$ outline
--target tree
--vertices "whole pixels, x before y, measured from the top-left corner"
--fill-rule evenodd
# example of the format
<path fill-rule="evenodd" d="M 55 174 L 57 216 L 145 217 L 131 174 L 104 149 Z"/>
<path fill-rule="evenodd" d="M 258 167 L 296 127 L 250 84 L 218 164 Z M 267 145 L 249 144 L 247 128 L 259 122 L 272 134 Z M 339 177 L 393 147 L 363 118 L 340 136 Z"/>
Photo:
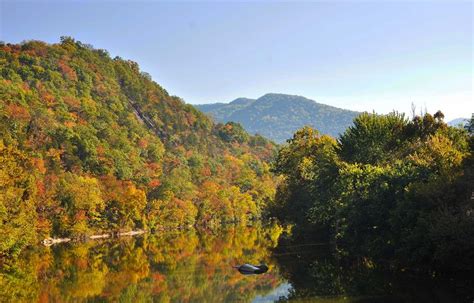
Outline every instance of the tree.
<path fill-rule="evenodd" d="M 109 228 L 115 230 L 127 230 L 135 228 L 144 228 L 146 225 L 146 218 L 144 215 L 145 208 L 147 203 L 146 199 L 146 195 L 144 191 L 136 187 L 132 182 L 126 181 L 120 181 L 113 178 L 109 177 L 103 179 L 104 185 L 103 190 L 105 194 L 104 200 L 106 201 L 105 210 L 105 214 L 106 222 Z"/>
<path fill-rule="evenodd" d="M 227 142 L 236 142 L 241 143 L 248 142 L 250 137 L 248 134 L 240 124 L 235 122 L 228 122 L 223 125 L 219 123 L 216 127 L 218 136 Z"/>
<path fill-rule="evenodd" d="M 381 115 L 365 113 L 358 116 L 354 119 L 354 125 L 349 127 L 339 138 L 339 146 L 341 158 L 345 161 L 353 163 L 375 164 L 379 162 L 390 159 L 395 152 L 403 145 L 403 131 L 408 122 L 404 115 L 394 112 L 387 115 Z"/>
<path fill-rule="evenodd" d="M 360 257 L 366 260 L 388 260 L 399 266 L 415 265 L 448 270 L 467 268 L 472 269 L 468 260 L 472 258 L 474 221 L 472 215 L 473 206 L 471 197 L 473 189 L 472 156 L 473 141 L 464 130 L 448 127 L 443 121 L 443 114 L 439 111 L 433 116 L 427 113 L 422 117 L 416 116 L 410 121 L 405 120 L 404 116 L 394 113 L 387 115 L 363 114 L 356 118 L 353 125 L 339 138 L 337 146 L 310 129 L 304 128 L 296 132 L 292 140 L 281 148 L 275 162 L 274 171 L 285 177 L 277 190 L 276 202 L 272 207 L 277 217 L 296 225 L 296 230 L 311 231 L 316 226 L 324 227 L 317 234 L 327 234 L 327 239 L 337 244 L 338 251 L 347 257 Z"/>
<path fill-rule="evenodd" d="M 87 234 L 105 227 L 103 222 L 102 214 L 105 207 L 105 203 L 102 197 L 99 181 L 95 178 L 84 176 L 80 176 L 70 173 L 66 173 L 59 183 L 57 191 L 57 198 L 66 212 L 59 215 L 67 217 L 62 218 L 58 218 L 58 222 L 65 222 L 64 226 L 58 226 L 56 232 L 60 234 L 70 234 L 74 236 L 78 236 Z"/>
<path fill-rule="evenodd" d="M 314 224 L 325 229 L 325 234 L 333 219 L 333 206 L 329 198 L 334 184 L 334 179 L 338 172 L 336 150 L 336 141 L 329 136 L 321 135 L 315 130 L 305 127 L 296 132 L 291 140 L 280 149 L 273 168 L 274 173 L 285 175 L 284 183 L 280 184 L 272 212 L 278 217 L 300 225 L 309 225 Z"/>
<path fill-rule="evenodd" d="M 14 256 L 18 254 L 22 248 L 32 243 L 36 240 L 36 222 L 34 177 L 31 173 L 32 169 L 28 159 L 28 156 L 13 146 L 5 146 L 0 139 L 0 240 L 0 256 Z"/>

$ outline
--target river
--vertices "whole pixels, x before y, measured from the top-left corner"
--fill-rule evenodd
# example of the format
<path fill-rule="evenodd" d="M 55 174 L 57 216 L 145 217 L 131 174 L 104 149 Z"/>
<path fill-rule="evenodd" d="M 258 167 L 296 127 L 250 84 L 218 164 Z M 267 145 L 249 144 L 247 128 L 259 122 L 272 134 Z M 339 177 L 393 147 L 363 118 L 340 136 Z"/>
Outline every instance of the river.
<path fill-rule="evenodd" d="M 281 237 L 283 229 L 277 225 L 265 226 L 257 224 L 252 226 L 229 226 L 216 230 L 199 230 L 173 231 L 114 239 L 90 241 L 83 243 L 64 243 L 48 247 L 38 246 L 25 251 L 15 264 L 4 265 L 0 273 L 0 302 L 7 302 L 287 302 L 460 302 L 471 297 L 468 288 L 471 284 L 453 287 L 440 284 L 434 279 L 423 280 L 411 278 L 407 274 L 399 275 L 387 274 L 366 266 L 340 266 L 327 244 L 288 241 L 288 237 Z M 268 272 L 258 275 L 242 275 L 232 266 L 245 263 L 266 264 L 270 267 Z"/>

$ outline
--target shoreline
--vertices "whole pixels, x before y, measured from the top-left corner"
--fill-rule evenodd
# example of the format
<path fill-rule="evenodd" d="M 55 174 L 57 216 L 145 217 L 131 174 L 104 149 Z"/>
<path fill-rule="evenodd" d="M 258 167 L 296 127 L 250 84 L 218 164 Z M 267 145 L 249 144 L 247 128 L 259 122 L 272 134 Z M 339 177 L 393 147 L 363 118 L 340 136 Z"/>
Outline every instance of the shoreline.
<path fill-rule="evenodd" d="M 274 222 L 278 222 L 271 218 L 265 221 L 260 218 L 254 218 L 256 219 L 249 220 L 245 222 L 233 221 L 235 222 L 222 222 L 213 227 L 213 225 L 199 224 L 189 225 L 185 225 L 169 228 L 162 227 L 150 230 L 141 229 L 126 231 L 116 232 L 118 231 L 91 235 L 83 235 L 78 237 L 74 237 L 56 238 L 51 237 L 43 239 L 40 243 L 41 244 L 48 247 L 57 244 L 72 242 L 83 242 L 91 240 L 111 239 L 123 237 L 131 237 L 146 234 L 144 233 L 154 234 L 158 232 L 179 232 L 185 230 L 194 229 L 215 230 L 217 226 L 218 229 L 228 226 L 244 225 L 249 226 L 253 226 L 257 221 L 265 225 Z"/>
<path fill-rule="evenodd" d="M 81 241 L 94 240 L 106 239 L 140 235 L 147 233 L 147 230 L 134 230 L 122 232 L 113 232 L 101 234 L 97 234 L 88 236 L 84 236 L 73 238 L 46 238 L 41 241 L 41 244 L 48 247 L 57 244 L 64 243 Z"/>

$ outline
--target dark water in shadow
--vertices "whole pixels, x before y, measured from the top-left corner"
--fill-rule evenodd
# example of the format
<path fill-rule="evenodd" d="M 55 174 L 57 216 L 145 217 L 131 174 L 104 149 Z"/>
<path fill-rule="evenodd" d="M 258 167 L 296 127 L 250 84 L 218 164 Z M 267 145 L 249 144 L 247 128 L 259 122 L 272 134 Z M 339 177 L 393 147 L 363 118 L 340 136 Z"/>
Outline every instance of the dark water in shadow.
<path fill-rule="evenodd" d="M 281 298 L 278 302 L 418 302 L 474 302 L 474 277 L 468 273 L 453 273 L 449 275 L 430 275 L 413 268 L 408 268 L 401 270 L 390 270 L 383 269 L 370 262 L 341 260 L 334 252 L 334 248 L 326 244 L 301 242 L 292 240 L 285 240 L 286 236 L 282 236 L 272 256 L 279 267 L 280 274 L 291 286 L 285 298 Z"/>
<path fill-rule="evenodd" d="M 278 301 L 313 302 L 461 302 L 459 298 L 467 299 L 449 287 L 441 287 L 431 280 L 409 279 L 404 276 L 394 276 L 364 267 L 343 267 L 333 258 L 327 245 L 312 243 L 277 243 L 283 229 L 276 225 L 263 227 L 257 226 L 230 226 L 217 231 L 196 230 L 164 233 L 137 237 L 81 243 L 70 243 L 47 247 L 39 246 L 26 251 L 16 263 L 4 264 L 0 271 L 0 302 L 274 302 Z M 266 264 L 270 267 L 267 273 L 259 275 L 243 275 L 231 266 L 245 263 Z"/>

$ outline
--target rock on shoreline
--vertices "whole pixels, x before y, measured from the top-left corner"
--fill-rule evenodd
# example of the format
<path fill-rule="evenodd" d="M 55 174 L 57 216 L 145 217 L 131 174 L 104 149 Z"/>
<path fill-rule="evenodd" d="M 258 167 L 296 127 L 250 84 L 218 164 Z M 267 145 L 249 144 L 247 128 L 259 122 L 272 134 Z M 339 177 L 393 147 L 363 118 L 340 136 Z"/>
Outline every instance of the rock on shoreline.
<path fill-rule="evenodd" d="M 114 237 L 131 236 L 140 235 L 146 233 L 146 231 L 144 230 L 134 230 L 125 232 L 108 233 L 96 235 L 92 235 L 85 238 L 88 239 L 93 240 L 100 239 L 105 239 Z M 73 240 L 80 240 L 84 238 L 78 238 L 74 239 L 68 238 L 47 238 L 42 241 L 42 244 L 46 246 L 50 246 L 56 244 L 69 242 Z"/>

